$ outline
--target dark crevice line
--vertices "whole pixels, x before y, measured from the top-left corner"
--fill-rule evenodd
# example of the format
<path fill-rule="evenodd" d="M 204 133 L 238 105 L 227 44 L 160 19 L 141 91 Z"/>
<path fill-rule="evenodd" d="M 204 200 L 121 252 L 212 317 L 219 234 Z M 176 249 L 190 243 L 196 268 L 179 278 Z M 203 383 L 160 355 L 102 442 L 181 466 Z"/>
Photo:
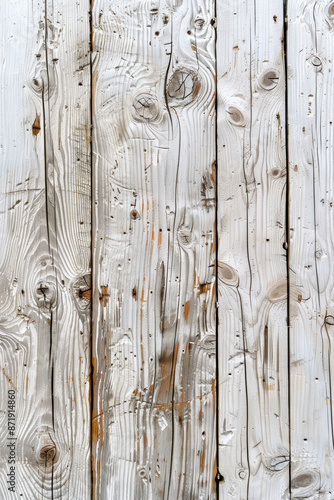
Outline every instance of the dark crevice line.
<path fill-rule="evenodd" d="M 245 399 L 246 407 L 246 453 L 248 470 L 247 479 L 247 500 L 249 497 L 250 475 L 249 445 L 249 403 L 248 392 L 247 371 L 246 352 L 248 348 L 247 345 L 247 336 L 244 318 L 242 303 L 242 299 L 238 288 L 238 293 L 240 304 L 240 313 L 242 325 L 243 350 L 244 366 Z M 246 172 L 245 161 L 245 146 L 243 143 L 243 172 L 245 184 L 246 198 L 246 240 L 247 258 L 250 276 L 250 286 L 249 290 L 250 308 L 252 313 L 252 301 L 251 297 L 252 289 L 252 272 L 249 254 L 249 199 L 248 184 Z"/>
<path fill-rule="evenodd" d="M 249 241 L 249 199 L 248 182 L 245 164 L 245 146 L 243 143 L 243 171 L 245 183 L 247 205 L 246 203 L 247 208 L 246 213 L 246 223 L 247 231 L 246 235 L 247 257 L 249 272 L 250 281 L 249 282 L 249 291 L 250 309 L 252 314 L 252 286 L 253 282 L 252 269 L 250 260 Z M 249 67 L 250 71 L 249 86 L 250 99 L 249 110 L 250 114 L 249 141 L 249 154 L 252 155 L 252 141 L 253 109 L 253 98 L 252 83 L 253 79 L 252 62 L 252 53 L 253 49 L 252 42 L 252 23 L 250 23 L 250 50 Z M 256 10 L 256 1 L 254 4 L 254 10 Z M 253 168 L 252 170 L 252 177 L 254 177 Z M 256 21 L 254 16 L 254 25 Z M 255 178 L 254 181 L 255 184 Z"/>
<path fill-rule="evenodd" d="M 171 381 L 172 387 L 171 407 L 172 411 L 172 428 L 171 451 L 169 478 L 167 498 L 170 499 L 170 491 L 172 476 L 173 457 L 175 440 L 174 434 L 175 430 L 174 420 L 175 412 L 175 382 L 176 362 L 177 352 L 175 352 L 176 346 L 176 341 L 179 333 L 178 320 L 178 315 L 177 317 L 175 327 L 175 331 L 173 345 L 172 377 Z M 179 133 L 179 142 L 176 173 L 175 192 L 174 202 L 175 204 L 175 211 L 173 227 L 173 237 L 175 234 L 175 225 L 177 218 L 178 213 L 177 200 L 177 196 L 179 176 L 180 163 L 181 153 L 181 126 L 178 114 L 175 111 L 175 115 L 178 123 Z M 177 298 L 177 306 L 176 310 L 179 311 L 180 303 L 180 283 L 179 285 L 179 294 Z M 181 276 L 181 266 L 179 272 L 180 279 L 179 283 L 183 282 L 182 281 Z M 174 251 L 171 257 L 174 258 Z M 180 244 L 178 243 L 179 251 L 180 249 Z M 171 270 L 173 267 L 173 262 L 171 265 Z M 173 30 L 172 32 L 172 39 L 173 37 Z M 167 284 L 168 287 L 168 281 Z"/>
<path fill-rule="evenodd" d="M 218 222 L 218 145 L 218 101 L 217 97 L 218 85 L 217 42 L 218 35 L 217 22 L 217 0 L 215 0 L 214 5 L 215 30 L 214 57 L 215 79 L 215 160 L 215 239 L 215 280 L 216 284 L 215 289 L 215 299 L 216 303 L 215 312 L 216 353 L 215 362 L 216 362 L 215 371 L 216 382 L 215 387 L 215 400 L 216 404 L 215 411 L 215 418 L 216 422 L 215 426 L 216 438 L 216 475 L 215 479 L 216 483 L 216 498 L 219 500 L 220 492 L 219 484 L 222 479 L 222 476 L 220 472 L 219 453 L 219 372 L 219 358 L 218 354 L 219 350 L 219 301 L 218 278 L 218 244 L 219 239 Z"/>
<path fill-rule="evenodd" d="M 286 190 L 285 225 L 285 241 L 287 245 L 286 252 L 287 295 L 287 351 L 288 361 L 287 365 L 288 375 L 288 416 L 289 438 L 289 448 L 288 452 L 289 456 L 289 469 L 288 473 L 289 477 L 289 494 L 291 500 L 292 494 L 291 481 L 292 477 L 291 450 L 291 389 L 290 356 L 291 352 L 290 343 L 290 324 L 291 320 L 290 309 L 290 229 L 290 186 L 289 163 L 289 123 L 288 119 L 289 115 L 288 97 L 288 54 L 287 47 L 288 25 L 288 19 L 287 14 L 288 10 L 288 0 L 283 0 L 283 51 L 285 82 L 285 130 L 286 174 Z"/>
<path fill-rule="evenodd" d="M 331 360 L 332 344 L 330 336 L 325 321 L 324 326 L 328 341 L 329 346 L 327 360 L 328 358 L 328 368 L 329 390 L 329 399 L 330 403 L 329 408 L 330 416 L 331 434 L 332 448 L 334 451 L 334 443 L 333 422 L 333 415 L 332 394 L 332 388 L 331 367 Z M 326 310 L 326 314 L 327 316 L 327 312 Z"/>
<path fill-rule="evenodd" d="M 46 221 L 47 237 L 49 253 L 51 254 L 50 243 L 50 231 L 49 224 L 48 201 L 48 170 L 46 154 L 47 147 L 46 140 L 46 118 L 45 101 L 45 97 L 44 82 L 43 80 L 42 93 L 42 104 L 43 126 L 43 138 L 44 160 L 44 165 L 45 187 L 45 202 L 46 210 L 45 208 L 46 216 Z"/>
<path fill-rule="evenodd" d="M 93 350 L 93 310 L 95 286 L 94 265 L 94 235 L 93 230 L 94 218 L 93 214 L 95 209 L 94 198 L 94 183 L 93 160 L 93 84 L 93 58 L 92 54 L 93 50 L 93 44 L 92 40 L 93 34 L 93 4 L 94 0 L 89 0 L 89 44 L 90 86 L 90 91 L 89 124 L 90 128 L 89 132 L 90 146 L 90 163 L 91 201 L 90 220 L 91 230 L 90 260 L 91 280 L 91 298 L 88 331 L 90 342 L 89 341 L 90 355 L 90 436 L 89 440 L 90 444 L 90 463 L 91 499 L 93 500 L 95 496 L 93 470 L 94 470 L 93 457 L 93 418 L 95 391 L 93 383 L 94 379 Z"/>
<path fill-rule="evenodd" d="M 47 100 L 48 104 L 47 109 L 45 103 L 46 99 L 45 88 L 45 83 L 42 79 L 42 102 L 43 124 L 43 137 L 44 159 L 45 193 L 45 211 L 48 247 L 49 253 L 51 258 L 51 262 L 54 268 L 53 250 L 51 246 L 49 213 L 50 209 L 48 184 L 49 180 L 48 159 L 47 153 L 48 147 L 46 118 L 48 114 L 48 127 L 50 128 L 51 119 L 50 114 L 49 98 L 50 92 L 49 62 L 48 55 L 48 23 L 47 0 L 44 1 L 44 41 L 45 45 L 44 49 L 45 57 L 46 81 L 47 91 Z M 52 351 L 53 343 L 53 314 L 51 309 L 50 315 L 49 346 L 50 385 L 51 399 L 51 415 L 53 432 L 55 429 L 54 392 L 54 376 L 53 355 Z M 52 460 L 51 475 L 51 499 L 53 500 L 54 496 L 54 464 Z M 53 186 L 54 191 L 53 196 L 53 201 L 55 198 L 55 186 Z M 49 147 L 50 146 L 52 157 L 52 145 L 50 141 Z M 53 214 L 55 223 L 55 212 Z M 53 206 L 53 212 L 56 209 Z M 56 296 L 57 294 L 57 285 L 56 287 Z"/>
<path fill-rule="evenodd" d="M 250 473 L 249 447 L 249 398 L 248 393 L 247 370 L 247 365 L 246 352 L 248 352 L 246 333 L 241 295 L 238 286 L 237 288 L 237 292 L 239 300 L 242 331 L 243 347 L 244 376 L 245 392 L 245 398 L 246 406 L 245 404 L 246 416 L 246 427 L 245 425 L 246 433 L 246 455 L 248 472 L 247 477 L 247 500 L 249 497 Z"/>

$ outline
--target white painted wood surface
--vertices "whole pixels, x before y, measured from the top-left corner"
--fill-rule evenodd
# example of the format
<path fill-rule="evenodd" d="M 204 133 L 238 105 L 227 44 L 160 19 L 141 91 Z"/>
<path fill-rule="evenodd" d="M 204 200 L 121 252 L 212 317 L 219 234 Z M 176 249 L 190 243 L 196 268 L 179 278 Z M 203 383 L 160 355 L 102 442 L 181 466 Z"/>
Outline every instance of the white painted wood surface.
<path fill-rule="evenodd" d="M 281 0 L 267 2 L 248 0 L 217 2 L 218 149 L 218 259 L 219 323 L 218 331 L 219 417 L 218 441 L 219 447 L 220 497 L 224 499 L 282 499 L 288 493 L 289 483 L 288 347 L 287 342 L 287 280 L 286 257 L 284 248 L 285 234 L 286 161 L 285 156 L 285 82 L 282 38 L 283 32 L 283 6 Z"/>
<path fill-rule="evenodd" d="M 334 306 L 333 235 L 334 1 L 321 0 L 269 0 L 93 0 L 10 0 L 0 3 L 0 238 L 0 499 L 174 499 L 273 500 L 334 498 L 333 363 Z M 8 489 L 10 446 L 15 450 L 15 493 Z M 15 421 L 13 436 L 7 423 Z M 284 46 L 288 72 L 285 76 Z"/>
<path fill-rule="evenodd" d="M 95 0 L 93 10 L 93 131 L 94 189 L 94 233 L 96 245 L 94 257 L 94 335 L 93 339 L 94 381 L 93 446 L 94 497 L 104 499 L 215 498 L 216 453 L 215 402 L 215 79 L 213 4 L 212 0 L 147 2 L 137 1 L 115 3 L 108 0 Z"/>
<path fill-rule="evenodd" d="M 90 357 L 89 342 L 90 266 L 90 102 L 89 3 L 84 1 L 58 0 L 44 2 L 28 1 L 2 2 L 0 6 L 1 113 L 0 132 L 0 204 L 0 285 L 1 289 L 0 306 L 0 498 L 53 499 L 60 498 L 90 499 L 90 414 L 89 391 Z M 8 490 L 9 455 L 8 408 L 8 389 L 16 392 L 15 419 L 15 492 Z"/>
<path fill-rule="evenodd" d="M 288 3 L 288 34 L 287 38 L 289 135 L 289 199 L 290 211 L 289 230 L 290 301 L 291 331 L 290 335 L 291 355 L 291 424 L 292 498 L 333 498 L 334 490 L 333 409 L 333 360 L 334 306 L 333 289 L 334 285 L 333 262 L 333 202 L 334 190 L 333 173 L 334 161 L 333 150 L 334 92 L 333 69 L 334 43 L 334 2 L 299 0 Z"/>

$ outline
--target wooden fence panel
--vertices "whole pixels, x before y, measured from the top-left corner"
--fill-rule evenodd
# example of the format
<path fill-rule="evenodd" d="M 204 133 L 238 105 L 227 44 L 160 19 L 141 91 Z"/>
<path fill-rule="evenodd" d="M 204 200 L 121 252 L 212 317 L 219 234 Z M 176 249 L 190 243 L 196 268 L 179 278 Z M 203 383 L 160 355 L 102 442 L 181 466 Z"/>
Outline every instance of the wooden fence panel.
<path fill-rule="evenodd" d="M 288 383 L 287 304 L 287 277 L 285 241 L 286 179 L 285 134 L 285 86 L 283 42 L 283 5 L 281 0 L 266 2 L 259 0 L 230 0 L 217 3 L 218 153 L 218 265 L 219 319 L 218 333 L 219 419 L 218 437 L 219 449 L 220 494 L 222 499 L 280 499 L 289 494 L 289 428 Z"/>
<path fill-rule="evenodd" d="M 0 229 L 1 233 L 0 262 L 1 269 L 0 332 L 1 401 L 0 430 L 1 442 L 0 499 L 23 498 L 31 499 L 90 498 L 90 414 L 89 391 L 90 357 L 89 341 L 90 283 L 90 222 L 91 218 L 90 155 L 90 98 L 89 3 L 71 0 L 1 2 L 0 9 L 1 39 L 1 115 L 0 136 L 1 186 Z"/>
<path fill-rule="evenodd" d="M 289 234 L 290 302 L 291 330 L 290 334 L 291 372 L 291 458 L 292 468 L 291 497 L 332 498 L 334 490 L 333 411 L 333 344 L 334 324 L 333 201 L 334 191 L 333 172 L 334 160 L 333 151 L 334 91 L 333 68 L 334 46 L 334 3 L 326 0 L 316 1 L 300 0 L 288 3 L 288 34 L 287 38 L 289 142 Z"/>
<path fill-rule="evenodd" d="M 93 343 L 94 383 L 93 441 L 94 497 L 102 499 L 215 498 L 215 283 L 215 78 L 213 0 L 148 2 L 143 0 L 120 2 L 95 0 L 93 8 L 93 84 L 94 236 L 94 266 Z"/>

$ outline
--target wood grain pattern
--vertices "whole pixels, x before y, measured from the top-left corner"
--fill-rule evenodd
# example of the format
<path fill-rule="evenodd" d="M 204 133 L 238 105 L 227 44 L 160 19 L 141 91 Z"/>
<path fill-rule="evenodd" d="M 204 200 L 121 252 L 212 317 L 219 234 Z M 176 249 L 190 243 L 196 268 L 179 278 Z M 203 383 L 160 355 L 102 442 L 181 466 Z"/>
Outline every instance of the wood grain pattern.
<path fill-rule="evenodd" d="M 334 490 L 333 411 L 333 326 L 334 322 L 333 295 L 333 198 L 334 194 L 333 171 L 334 158 L 333 153 L 334 84 L 333 79 L 334 33 L 334 2 L 299 0 L 288 4 L 288 77 L 289 141 L 290 217 L 289 221 L 291 340 L 291 427 L 292 497 L 332 498 Z"/>
<path fill-rule="evenodd" d="M 0 430 L 0 499 L 191 500 L 246 500 L 332 499 L 334 494 L 333 365 L 334 305 L 333 236 L 334 0 L 118 0 L 9 0 L 0 2 Z"/>
<path fill-rule="evenodd" d="M 0 8 L 1 32 L 1 123 L 0 127 L 1 185 L 0 229 L 1 233 L 0 260 L 0 364 L 1 372 L 0 395 L 1 408 L 0 421 L 0 499 L 15 498 L 38 499 L 74 498 L 90 499 L 90 414 L 89 391 L 90 356 L 89 342 L 90 240 L 90 100 L 89 3 L 69 0 L 29 1 L 3 2 Z M 8 489 L 8 390 L 16 390 L 15 493 Z"/>
<path fill-rule="evenodd" d="M 281 0 L 266 2 L 258 0 L 231 0 L 217 4 L 218 152 L 218 260 L 219 324 L 218 328 L 219 422 L 218 436 L 219 450 L 220 493 L 222 499 L 276 499 L 289 498 L 289 426 L 288 393 L 287 294 L 286 252 L 283 247 L 285 240 L 285 206 L 286 170 L 285 147 L 285 86 L 283 48 L 283 5 Z"/>
<path fill-rule="evenodd" d="M 146 1 L 114 2 L 106 0 L 95 0 L 93 8 L 93 52 L 94 112 L 93 117 L 94 193 L 95 212 L 93 232 L 95 236 L 93 292 L 94 390 L 93 439 L 94 495 L 98 499 L 215 498 L 215 240 L 215 90 L 213 4 L 212 0 L 151 2 Z"/>

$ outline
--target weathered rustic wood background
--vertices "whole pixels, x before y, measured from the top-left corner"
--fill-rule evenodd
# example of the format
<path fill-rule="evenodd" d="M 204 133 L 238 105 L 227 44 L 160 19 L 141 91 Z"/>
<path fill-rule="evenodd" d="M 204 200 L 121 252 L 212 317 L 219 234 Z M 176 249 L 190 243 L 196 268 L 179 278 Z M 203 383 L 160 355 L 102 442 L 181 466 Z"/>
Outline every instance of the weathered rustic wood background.
<path fill-rule="evenodd" d="M 333 345 L 334 325 L 334 65 L 334 1 L 322 0 L 77 0 L 7 0 L 0 3 L 1 104 L 0 117 L 0 499 L 138 500 L 142 499 L 229 500 L 334 499 Z"/>

